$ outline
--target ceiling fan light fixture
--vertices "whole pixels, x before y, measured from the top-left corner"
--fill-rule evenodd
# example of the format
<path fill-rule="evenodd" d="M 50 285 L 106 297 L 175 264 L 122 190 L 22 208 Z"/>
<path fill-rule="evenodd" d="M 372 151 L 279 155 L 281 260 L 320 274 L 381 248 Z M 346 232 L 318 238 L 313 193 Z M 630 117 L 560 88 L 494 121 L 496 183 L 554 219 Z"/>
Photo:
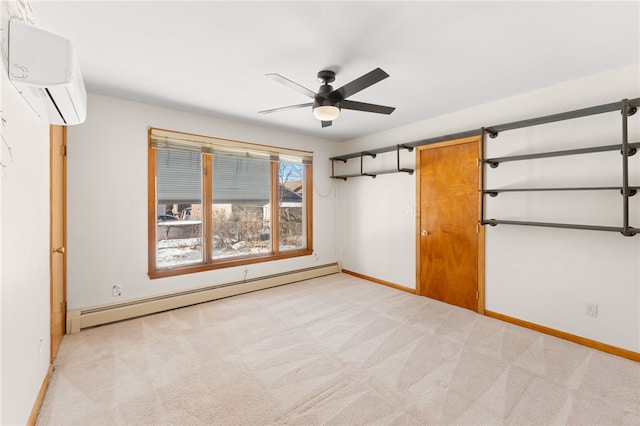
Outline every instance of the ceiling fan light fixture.
<path fill-rule="evenodd" d="M 339 107 L 332 105 L 322 105 L 320 106 L 315 106 L 313 109 L 313 114 L 315 118 L 321 121 L 332 121 L 338 118 L 340 111 Z"/>

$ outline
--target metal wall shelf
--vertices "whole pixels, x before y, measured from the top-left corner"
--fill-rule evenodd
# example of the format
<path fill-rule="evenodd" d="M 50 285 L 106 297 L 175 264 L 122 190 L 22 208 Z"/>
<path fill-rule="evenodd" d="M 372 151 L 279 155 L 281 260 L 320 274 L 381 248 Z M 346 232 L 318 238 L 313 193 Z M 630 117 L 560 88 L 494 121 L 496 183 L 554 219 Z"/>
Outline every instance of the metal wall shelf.
<path fill-rule="evenodd" d="M 508 123 L 443 135 L 411 142 L 400 144 L 405 148 L 412 148 L 447 141 L 486 134 L 489 134 L 491 138 L 497 137 L 499 132 L 549 123 L 615 111 L 620 111 L 622 107 L 621 102 L 615 102 L 613 103 L 590 107 L 582 109 Z M 362 152 L 354 152 L 333 157 L 329 160 L 336 161 L 345 161 L 349 159 L 361 157 Z M 377 154 L 389 152 L 397 150 L 398 144 L 366 151 L 369 154 Z M 640 98 L 635 98 L 628 101 L 629 108 L 628 115 L 633 115 L 640 105 Z"/>
<path fill-rule="evenodd" d="M 367 154 L 376 154 L 385 153 L 398 150 L 398 146 L 405 149 L 412 149 L 420 146 L 457 139 L 474 136 L 479 136 L 481 133 L 481 129 L 472 130 L 451 134 L 434 137 L 408 143 L 404 143 L 400 145 L 393 145 L 366 151 Z M 352 153 L 341 155 L 330 158 L 333 161 L 341 161 L 346 162 L 346 160 L 359 157 L 364 153 L 360 152 Z"/>
<path fill-rule="evenodd" d="M 640 228 L 628 227 L 626 230 L 629 235 L 625 234 L 625 227 L 620 227 L 589 225 L 562 223 L 536 222 L 523 221 L 503 220 L 490 219 L 482 221 L 487 225 L 495 226 L 499 224 L 544 227 L 559 228 L 585 230 L 592 230 L 614 232 L 619 232 L 624 234 L 622 235 L 630 236 L 640 232 Z"/>
<path fill-rule="evenodd" d="M 414 173 L 413 169 L 400 168 L 400 149 L 406 149 L 410 152 L 416 147 L 447 141 L 481 135 L 481 189 L 480 224 L 494 226 L 499 224 L 518 225 L 619 232 L 626 236 L 633 236 L 640 232 L 640 228 L 629 226 L 629 198 L 637 193 L 639 186 L 629 186 L 628 160 L 640 147 L 640 142 L 628 143 L 627 118 L 636 113 L 640 103 L 640 97 L 629 100 L 625 99 L 621 101 L 545 116 L 497 125 L 424 139 L 413 142 L 379 148 L 363 152 L 356 152 L 332 157 L 332 173 L 331 178 L 347 180 L 348 178 L 366 176 L 375 177 L 380 174 L 404 172 L 410 174 Z M 485 219 L 485 195 L 496 196 L 501 192 L 550 191 L 600 191 L 602 190 L 619 190 L 622 196 L 623 226 L 619 227 L 571 224 Z M 575 155 L 620 150 L 622 157 L 622 186 L 562 188 L 519 188 L 485 189 L 485 165 L 495 168 L 501 163 L 506 162 Z M 491 138 L 497 138 L 500 132 L 600 114 L 619 110 L 622 115 L 622 142 L 618 144 L 559 151 L 536 153 L 487 159 L 484 156 L 487 135 Z M 393 151 L 397 152 L 397 169 L 364 172 L 363 158 L 367 156 L 374 158 L 379 154 Z M 334 164 L 337 160 L 346 163 L 351 158 L 360 158 L 360 173 L 335 175 Z"/>
<path fill-rule="evenodd" d="M 482 135 L 481 176 L 481 195 L 480 224 L 495 226 L 500 224 L 507 225 L 515 225 L 618 232 L 625 236 L 633 236 L 640 233 L 640 229 L 629 225 L 629 198 L 635 195 L 640 187 L 629 185 L 628 159 L 635 154 L 640 146 L 640 142 L 628 143 L 628 117 L 635 113 L 640 102 L 637 98 L 630 101 L 626 99 L 618 102 L 555 115 L 498 126 L 483 129 Z M 485 219 L 485 195 L 495 197 L 501 192 L 567 191 L 602 191 L 604 190 L 618 190 L 622 196 L 622 214 L 623 222 L 621 227 L 576 224 L 490 219 Z M 529 160 L 585 154 L 606 152 L 619 150 L 622 157 L 622 186 L 566 187 L 534 188 L 505 188 L 485 189 L 485 165 L 495 168 L 504 162 Z M 535 153 L 486 159 L 484 155 L 486 144 L 486 134 L 495 139 L 501 131 L 587 116 L 618 110 L 622 113 L 622 139 L 620 144 L 599 146 L 557 151 Z"/>
<path fill-rule="evenodd" d="M 365 151 L 359 153 L 355 153 L 337 157 L 329 158 L 332 162 L 332 173 L 331 178 L 336 179 L 341 179 L 346 181 L 349 178 L 368 176 L 374 178 L 378 175 L 397 173 L 404 173 L 413 174 L 414 170 L 412 169 L 400 167 L 400 150 L 406 150 L 411 153 L 415 149 L 411 146 L 401 145 L 397 145 L 392 149 L 383 148 L 383 150 Z M 390 152 L 396 150 L 396 168 L 392 169 L 371 171 L 364 172 L 364 157 L 368 156 L 375 159 L 379 153 Z M 334 165 L 336 161 L 340 161 L 344 163 L 353 158 L 360 158 L 360 173 L 356 173 L 336 175 Z"/>
<path fill-rule="evenodd" d="M 481 190 L 482 193 L 495 198 L 499 193 L 508 192 L 536 192 L 559 191 L 590 191 L 613 190 L 618 190 L 622 194 L 623 190 L 623 186 L 612 186 L 608 187 L 574 187 L 552 188 L 515 188 L 493 189 L 489 189 Z M 629 196 L 634 196 L 640 188 L 640 186 L 629 186 Z"/>
<path fill-rule="evenodd" d="M 547 152 L 535 153 L 522 155 L 502 157 L 487 159 L 483 161 L 490 166 L 495 169 L 500 163 L 544 158 L 550 158 L 564 156 L 612 151 L 622 151 L 623 147 L 621 143 L 615 145 L 611 145 L 591 147 L 577 149 Z M 640 146 L 640 142 L 628 144 L 627 153 L 628 151 L 628 156 L 633 156 L 637 151 Z"/>

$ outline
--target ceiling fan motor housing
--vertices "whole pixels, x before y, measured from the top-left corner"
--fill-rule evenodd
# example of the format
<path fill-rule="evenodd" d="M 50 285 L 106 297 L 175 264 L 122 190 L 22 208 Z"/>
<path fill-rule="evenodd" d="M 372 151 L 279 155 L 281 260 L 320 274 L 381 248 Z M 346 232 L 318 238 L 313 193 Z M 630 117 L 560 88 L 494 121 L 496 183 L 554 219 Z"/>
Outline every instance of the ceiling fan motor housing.
<path fill-rule="evenodd" d="M 313 108 L 320 106 L 334 106 L 339 107 L 339 99 L 333 99 L 328 96 L 333 92 L 333 88 L 331 85 L 324 83 L 319 89 L 317 94 L 314 99 Z"/>

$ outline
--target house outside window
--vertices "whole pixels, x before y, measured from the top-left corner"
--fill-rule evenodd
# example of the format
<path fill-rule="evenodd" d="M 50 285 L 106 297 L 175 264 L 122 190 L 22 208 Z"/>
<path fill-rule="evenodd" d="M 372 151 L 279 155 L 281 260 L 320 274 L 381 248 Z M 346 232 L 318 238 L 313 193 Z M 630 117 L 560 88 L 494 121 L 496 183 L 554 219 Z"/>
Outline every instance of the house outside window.
<path fill-rule="evenodd" d="M 155 278 L 312 254 L 311 186 L 312 166 L 312 153 L 158 129 L 149 128 L 149 276 Z"/>

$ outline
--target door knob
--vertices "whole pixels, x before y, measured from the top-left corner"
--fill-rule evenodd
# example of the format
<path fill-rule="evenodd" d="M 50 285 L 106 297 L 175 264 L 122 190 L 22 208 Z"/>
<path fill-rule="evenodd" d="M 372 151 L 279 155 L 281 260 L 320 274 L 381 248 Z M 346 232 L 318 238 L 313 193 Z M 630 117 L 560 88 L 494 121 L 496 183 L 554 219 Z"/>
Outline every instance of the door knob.
<path fill-rule="evenodd" d="M 428 231 L 426 230 L 422 230 L 421 232 L 421 236 L 426 236 L 428 235 Z"/>
<path fill-rule="evenodd" d="M 63 254 L 65 253 L 65 247 L 61 247 L 63 246 L 59 247 L 53 250 L 54 253 L 58 253 Z"/>

